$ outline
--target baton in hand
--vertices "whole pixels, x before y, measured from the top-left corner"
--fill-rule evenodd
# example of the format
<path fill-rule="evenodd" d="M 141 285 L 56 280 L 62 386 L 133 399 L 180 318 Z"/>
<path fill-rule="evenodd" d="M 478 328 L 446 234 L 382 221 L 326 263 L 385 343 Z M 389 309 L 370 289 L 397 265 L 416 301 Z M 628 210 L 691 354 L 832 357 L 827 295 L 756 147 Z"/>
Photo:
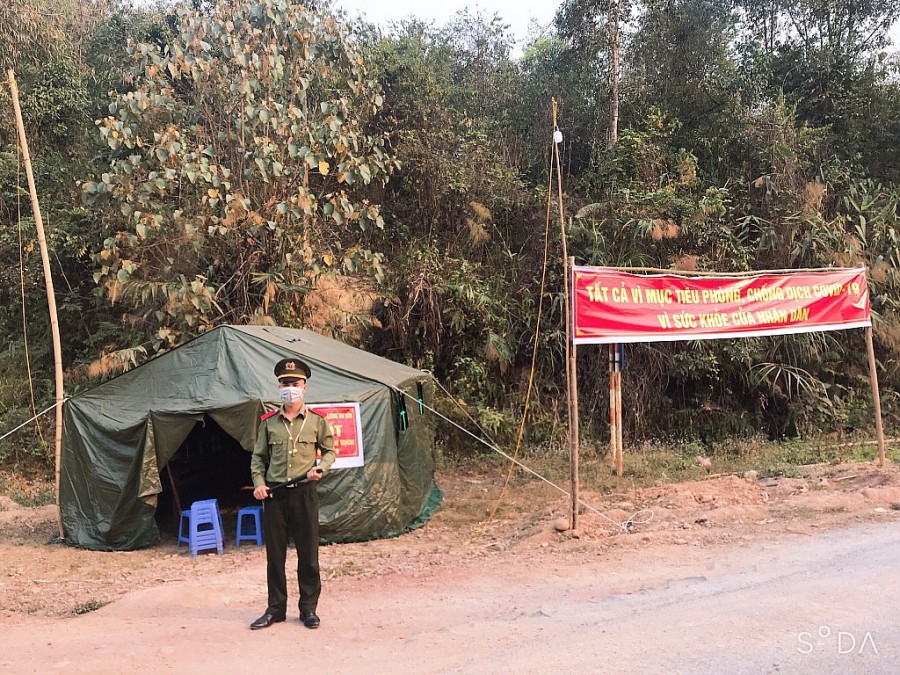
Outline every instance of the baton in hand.
<path fill-rule="evenodd" d="M 268 487 L 269 496 L 273 493 L 278 490 L 289 488 L 293 486 L 312 482 L 305 474 L 301 477 L 297 477 L 288 481 L 276 484 Z M 325 472 L 318 467 L 314 467 L 321 472 Z"/>

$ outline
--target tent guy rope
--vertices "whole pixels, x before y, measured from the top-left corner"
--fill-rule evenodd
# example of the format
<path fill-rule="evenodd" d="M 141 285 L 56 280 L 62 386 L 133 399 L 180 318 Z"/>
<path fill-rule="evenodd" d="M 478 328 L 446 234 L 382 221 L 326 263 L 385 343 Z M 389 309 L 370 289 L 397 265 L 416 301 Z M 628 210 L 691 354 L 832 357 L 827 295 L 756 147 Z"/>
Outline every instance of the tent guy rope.
<path fill-rule="evenodd" d="M 57 402 L 17 426 L 6 433 L 2 436 L 0 436 L 0 442 L 15 432 L 41 417 L 48 412 L 58 407 L 62 402 Z"/>
<path fill-rule="evenodd" d="M 543 258 L 541 278 L 532 352 L 528 381 L 516 443 L 512 458 L 514 463 L 519 454 L 524 436 L 526 422 L 534 384 L 538 352 L 540 343 L 540 334 L 548 269 L 553 178 L 554 157 L 559 157 L 551 152 L 548 173 Z M 511 479 L 514 464 L 510 463 L 506 478 L 492 510 L 485 522 L 485 526 L 493 519 L 502 502 L 507 488 Z M 556 126 L 556 116 L 554 111 L 554 122 L 553 138 L 555 143 L 559 132 Z"/>
<path fill-rule="evenodd" d="M 422 403 L 423 406 L 438 417 L 449 423 L 522 469 L 571 499 L 571 493 L 499 448 L 495 443 L 486 441 L 427 404 Z M 633 525 L 650 522 L 654 516 L 654 512 L 650 509 L 641 509 L 635 512 L 621 524 L 579 498 L 577 503 L 614 526 L 615 530 L 624 533 L 630 533 Z M 447 389 L 432 375 L 428 373 L 440 389 L 478 426 Z M 414 396 L 399 389 L 394 389 L 400 394 L 408 398 L 413 402 L 420 403 Z"/>

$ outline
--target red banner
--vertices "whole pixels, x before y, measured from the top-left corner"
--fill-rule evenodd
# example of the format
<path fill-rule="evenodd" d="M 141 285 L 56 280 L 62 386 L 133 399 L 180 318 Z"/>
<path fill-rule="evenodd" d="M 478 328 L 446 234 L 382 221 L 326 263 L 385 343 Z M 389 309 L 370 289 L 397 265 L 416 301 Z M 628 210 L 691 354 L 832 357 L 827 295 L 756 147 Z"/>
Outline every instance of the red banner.
<path fill-rule="evenodd" d="M 864 269 L 835 269 L 740 276 L 680 276 L 671 274 L 641 275 L 604 268 L 575 266 L 572 271 L 574 343 L 617 343 L 729 338 L 849 329 L 871 325 L 869 297 Z"/>
<path fill-rule="evenodd" d="M 330 422 L 334 435 L 334 450 L 336 458 L 332 468 L 338 469 L 342 468 L 359 467 L 364 465 L 364 455 L 359 403 L 334 403 L 310 404 L 309 408 Z"/>

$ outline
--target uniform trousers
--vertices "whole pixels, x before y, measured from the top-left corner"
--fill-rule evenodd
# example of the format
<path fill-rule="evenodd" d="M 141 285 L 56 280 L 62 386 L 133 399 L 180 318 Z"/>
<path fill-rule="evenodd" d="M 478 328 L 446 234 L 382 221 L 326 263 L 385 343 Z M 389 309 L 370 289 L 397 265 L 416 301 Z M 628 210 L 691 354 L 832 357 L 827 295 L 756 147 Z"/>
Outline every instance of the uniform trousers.
<path fill-rule="evenodd" d="M 316 611 L 321 588 L 321 582 L 318 555 L 319 533 L 318 517 L 319 501 L 315 483 L 311 482 L 275 491 L 264 503 L 263 528 L 267 558 L 268 613 L 278 617 L 285 617 L 288 595 L 285 564 L 289 539 L 293 539 L 297 552 L 297 575 L 300 595 L 298 604 L 301 616 Z"/>

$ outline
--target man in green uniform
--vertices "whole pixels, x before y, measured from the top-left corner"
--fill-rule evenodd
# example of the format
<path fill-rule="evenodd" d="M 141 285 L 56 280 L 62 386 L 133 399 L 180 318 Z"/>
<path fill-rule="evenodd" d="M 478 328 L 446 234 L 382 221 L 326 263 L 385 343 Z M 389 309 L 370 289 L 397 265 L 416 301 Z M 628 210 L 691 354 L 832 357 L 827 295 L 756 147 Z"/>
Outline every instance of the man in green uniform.
<path fill-rule="evenodd" d="M 318 554 L 319 529 L 318 524 L 319 505 L 316 485 L 335 460 L 333 431 L 329 422 L 306 407 L 303 399 L 311 372 L 309 366 L 294 357 L 278 361 L 274 369 L 278 383 L 281 408 L 266 414 L 261 419 L 251 461 L 251 474 L 254 486 L 253 497 L 264 501 L 263 528 L 267 558 L 268 605 L 265 613 L 250 626 L 254 631 L 285 620 L 287 605 L 286 556 L 289 537 L 293 537 L 298 557 L 299 608 L 301 620 L 306 628 L 316 629 L 320 623 L 316 610 L 321 588 Z M 270 491 L 269 486 L 285 484 L 277 489 Z M 317 464 L 317 451 L 321 453 L 321 461 Z"/>

